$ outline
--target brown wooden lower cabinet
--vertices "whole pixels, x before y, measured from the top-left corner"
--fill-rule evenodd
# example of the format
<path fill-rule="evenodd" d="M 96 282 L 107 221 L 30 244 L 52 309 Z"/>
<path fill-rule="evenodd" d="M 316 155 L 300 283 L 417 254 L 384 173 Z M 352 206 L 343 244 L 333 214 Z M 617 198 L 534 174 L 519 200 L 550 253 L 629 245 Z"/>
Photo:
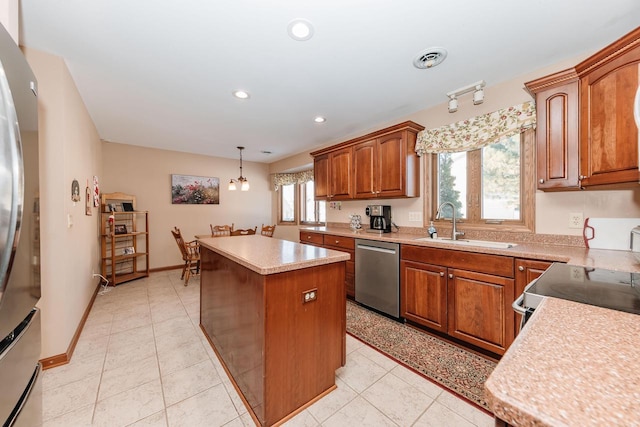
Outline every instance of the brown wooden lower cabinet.
<path fill-rule="evenodd" d="M 532 281 L 540 276 L 553 262 L 524 259 L 516 259 L 515 262 L 516 267 L 515 276 L 515 298 L 517 298 L 524 292 L 524 288 Z M 514 321 L 514 337 L 518 335 L 522 316 L 518 314 L 515 314 Z"/>
<path fill-rule="evenodd" d="M 345 333 L 346 321 L 344 280 L 345 261 L 267 275 L 261 275 L 201 245 L 201 310 L 200 325 L 249 408 L 254 419 L 262 426 L 270 426 L 283 420 L 296 411 L 335 388 L 335 371 L 345 363 Z M 313 290 L 316 299 L 305 303 L 304 295 Z"/>
<path fill-rule="evenodd" d="M 408 320 L 446 334 L 497 354 L 503 354 L 514 339 L 514 315 L 511 305 L 514 300 L 514 259 L 510 257 L 434 248 L 403 245 L 401 267 L 401 316 Z"/>
<path fill-rule="evenodd" d="M 300 231 L 300 243 L 309 244 L 349 253 L 351 258 L 346 263 L 345 281 L 346 295 L 352 298 L 355 298 L 355 238 L 304 231 Z"/>
<path fill-rule="evenodd" d="M 442 332 L 447 332 L 447 267 L 402 260 L 401 265 L 401 316 L 409 320 Z"/>
<path fill-rule="evenodd" d="M 503 354 L 514 339 L 513 322 L 514 315 L 511 305 L 514 299 L 514 279 L 455 269 L 448 269 L 448 332 L 451 336 L 498 354 Z"/>

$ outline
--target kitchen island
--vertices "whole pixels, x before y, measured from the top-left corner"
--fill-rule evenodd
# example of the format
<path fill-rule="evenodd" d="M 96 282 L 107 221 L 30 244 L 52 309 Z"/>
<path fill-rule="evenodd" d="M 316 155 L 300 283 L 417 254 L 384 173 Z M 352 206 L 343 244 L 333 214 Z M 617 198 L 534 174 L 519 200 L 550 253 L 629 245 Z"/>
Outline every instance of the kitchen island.
<path fill-rule="evenodd" d="M 350 254 L 258 235 L 248 236 L 208 238 L 201 239 L 201 294 L 200 325 L 252 416 L 259 425 L 270 426 L 286 420 L 335 388 L 335 371 L 346 362 L 346 341 L 345 263 Z"/>
<path fill-rule="evenodd" d="M 640 347 L 640 319 L 639 315 L 553 298 L 545 298 L 485 383 L 487 403 L 497 419 L 496 425 L 529 426 L 640 426 L 640 359 L 637 352 Z"/>

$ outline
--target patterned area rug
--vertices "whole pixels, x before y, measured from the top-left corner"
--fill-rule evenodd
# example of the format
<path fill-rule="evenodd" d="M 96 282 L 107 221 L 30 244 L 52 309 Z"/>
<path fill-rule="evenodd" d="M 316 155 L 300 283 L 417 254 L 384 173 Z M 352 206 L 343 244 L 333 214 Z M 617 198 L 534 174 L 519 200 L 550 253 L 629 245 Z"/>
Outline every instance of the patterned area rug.
<path fill-rule="evenodd" d="M 410 327 L 363 308 L 351 301 L 347 301 L 347 332 L 403 364 L 482 408 L 488 410 L 484 397 L 484 383 L 497 364 L 485 358 Z"/>

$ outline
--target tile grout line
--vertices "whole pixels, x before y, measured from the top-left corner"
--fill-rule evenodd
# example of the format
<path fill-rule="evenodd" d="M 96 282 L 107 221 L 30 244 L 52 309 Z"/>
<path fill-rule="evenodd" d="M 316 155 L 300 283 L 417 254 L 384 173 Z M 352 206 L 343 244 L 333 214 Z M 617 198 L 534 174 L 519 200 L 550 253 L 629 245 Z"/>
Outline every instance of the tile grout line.
<path fill-rule="evenodd" d="M 102 380 L 105 368 L 107 355 L 109 351 L 109 347 L 111 343 L 112 334 L 114 317 L 112 314 L 110 322 L 107 344 L 105 352 L 103 356 L 102 368 L 100 372 L 100 379 L 98 383 L 98 387 L 96 391 L 95 401 L 94 401 L 92 414 L 91 421 L 92 425 L 94 424 L 95 420 L 96 411 L 98 404 L 101 386 L 102 386 Z M 102 294 L 103 297 L 109 294 Z M 93 306 L 91 310 L 93 310 Z"/>

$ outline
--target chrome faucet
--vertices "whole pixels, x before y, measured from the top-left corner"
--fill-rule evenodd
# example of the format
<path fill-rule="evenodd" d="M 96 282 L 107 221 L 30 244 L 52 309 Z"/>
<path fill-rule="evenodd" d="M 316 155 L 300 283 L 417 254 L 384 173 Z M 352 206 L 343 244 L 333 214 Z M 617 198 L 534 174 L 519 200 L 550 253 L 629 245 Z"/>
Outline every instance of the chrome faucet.
<path fill-rule="evenodd" d="M 453 203 L 449 202 L 443 202 L 439 207 L 436 214 L 436 219 L 441 219 L 441 214 L 443 206 L 447 205 L 451 206 L 452 212 L 452 231 L 451 240 L 458 240 L 458 236 L 462 236 L 466 233 L 457 230 L 456 225 L 456 209 Z"/>

